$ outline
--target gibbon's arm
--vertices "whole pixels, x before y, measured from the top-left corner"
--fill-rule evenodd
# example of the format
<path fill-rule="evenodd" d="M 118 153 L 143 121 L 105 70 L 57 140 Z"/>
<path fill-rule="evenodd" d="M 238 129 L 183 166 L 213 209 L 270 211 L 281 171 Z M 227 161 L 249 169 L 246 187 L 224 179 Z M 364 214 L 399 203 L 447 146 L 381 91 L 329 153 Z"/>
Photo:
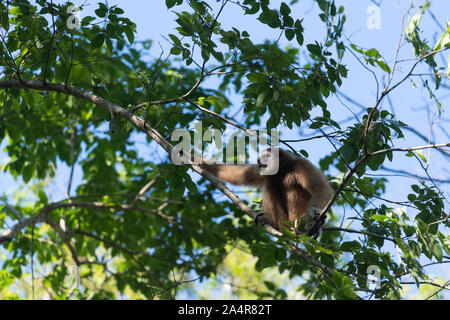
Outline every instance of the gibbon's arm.
<path fill-rule="evenodd" d="M 233 165 L 209 163 L 204 163 L 199 166 L 205 170 L 222 180 L 230 183 L 236 185 L 262 186 L 264 178 L 260 174 L 258 165 Z"/>
<path fill-rule="evenodd" d="M 295 177 L 297 181 L 311 196 L 309 203 L 309 207 L 312 207 L 321 209 L 325 208 L 328 202 L 332 197 L 334 193 L 326 178 L 323 173 L 306 159 L 299 159 L 296 164 L 297 168 Z"/>

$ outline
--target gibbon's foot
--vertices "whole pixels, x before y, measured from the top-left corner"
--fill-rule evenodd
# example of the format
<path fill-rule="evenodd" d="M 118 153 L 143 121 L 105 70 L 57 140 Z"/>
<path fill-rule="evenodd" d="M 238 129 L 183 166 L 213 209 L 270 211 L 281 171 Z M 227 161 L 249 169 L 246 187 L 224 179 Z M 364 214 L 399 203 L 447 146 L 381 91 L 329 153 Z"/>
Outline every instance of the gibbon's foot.
<path fill-rule="evenodd" d="M 264 226 L 268 224 L 268 222 L 264 214 L 264 212 L 260 212 L 255 216 L 254 220 L 256 225 L 259 225 Z"/>
<path fill-rule="evenodd" d="M 311 217 L 314 220 L 306 225 L 307 234 L 315 239 L 316 239 L 320 236 L 322 231 L 322 227 L 324 224 L 326 220 L 326 214 L 322 217 L 320 217 L 321 209 L 313 207 L 309 207 L 308 209 L 307 207 L 307 212 Z"/>

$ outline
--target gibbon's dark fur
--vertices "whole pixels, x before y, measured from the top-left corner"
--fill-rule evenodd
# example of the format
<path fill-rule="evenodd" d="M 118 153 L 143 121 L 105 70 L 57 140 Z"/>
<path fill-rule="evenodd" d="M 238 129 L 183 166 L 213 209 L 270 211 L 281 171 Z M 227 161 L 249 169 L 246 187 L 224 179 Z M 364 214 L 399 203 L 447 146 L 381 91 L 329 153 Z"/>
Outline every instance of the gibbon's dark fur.
<path fill-rule="evenodd" d="M 277 173 L 273 175 L 260 175 L 261 164 L 239 165 L 235 165 L 208 163 L 204 163 L 199 166 L 224 181 L 237 185 L 257 186 L 262 188 L 263 192 L 263 201 L 264 217 L 267 222 L 279 231 L 283 225 L 283 221 L 292 221 L 296 227 L 299 218 L 304 220 L 307 225 L 315 220 L 307 212 L 308 207 L 313 207 L 322 210 L 327 204 L 333 195 L 333 191 L 323 173 L 306 159 L 294 155 L 285 150 L 279 149 L 279 168 Z M 271 151 L 269 149 L 263 152 Z"/>

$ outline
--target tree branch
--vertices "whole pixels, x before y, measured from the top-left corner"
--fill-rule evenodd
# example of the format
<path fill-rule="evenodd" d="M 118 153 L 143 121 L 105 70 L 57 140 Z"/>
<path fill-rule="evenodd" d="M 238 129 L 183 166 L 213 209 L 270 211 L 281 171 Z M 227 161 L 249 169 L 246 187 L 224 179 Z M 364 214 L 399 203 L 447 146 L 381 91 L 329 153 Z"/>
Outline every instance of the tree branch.
<path fill-rule="evenodd" d="M 62 93 L 68 95 L 87 101 L 125 119 L 131 123 L 137 128 L 145 133 L 163 148 L 169 155 L 169 160 L 175 148 L 155 129 L 146 124 L 144 120 L 131 112 L 94 94 L 88 93 L 82 90 L 55 83 L 50 84 L 39 81 L 23 81 L 9 80 L 0 82 L 0 89 L 29 89 Z M 217 178 L 197 165 L 190 162 L 187 166 L 208 180 L 233 202 L 244 212 L 252 218 L 256 217 L 257 213 L 246 204 Z M 39 221 L 43 221 L 47 216 L 48 212 L 57 208 L 75 206 L 75 203 L 60 203 L 48 206 L 35 217 L 28 219 L 19 223 L 0 237 L 0 242 L 11 240 L 11 237 L 18 232 L 25 226 L 32 224 L 31 219 Z M 295 253 L 302 257 L 312 264 L 317 266 L 328 273 L 331 271 L 299 248 L 293 247 Z M 281 233 L 268 224 L 263 227 L 270 234 L 277 237 L 283 235 Z M 87 204 L 78 203 L 78 206 L 105 208 L 105 204 L 95 204 L 91 203 Z M 134 207 L 126 206 L 118 207 L 122 209 L 126 208 L 130 209 L 143 210 Z M 200 84 L 200 80 L 196 83 Z"/>
<path fill-rule="evenodd" d="M 337 227 L 325 227 L 321 229 L 324 231 L 340 231 L 344 232 L 353 233 L 363 234 L 363 235 L 376 237 L 393 242 L 395 245 L 396 243 L 397 242 L 393 239 L 382 235 L 369 232 L 359 231 L 360 230 L 349 229 Z"/>
<path fill-rule="evenodd" d="M 370 152 L 370 156 L 373 156 L 385 153 L 397 151 L 402 151 L 409 152 L 426 149 L 435 148 L 433 149 L 438 149 L 446 147 L 450 147 L 450 143 L 445 143 L 443 144 L 433 144 L 415 147 L 405 148 L 392 148 L 375 151 L 371 153 Z"/>
<path fill-rule="evenodd" d="M 386 96 L 400 85 L 409 78 L 419 63 L 429 57 L 445 50 L 448 48 L 444 49 L 436 50 L 428 53 L 423 56 L 415 62 L 409 72 L 399 81 L 396 84 L 389 88 L 393 76 L 394 70 L 392 70 L 391 76 L 385 88 L 378 99 L 375 105 L 372 109 L 368 116 L 364 130 L 363 135 L 363 144 L 362 149 L 367 155 L 367 143 L 368 133 L 371 125 L 372 119 L 380 104 L 385 96 Z M 394 68 L 397 62 L 395 59 Z"/>
<path fill-rule="evenodd" d="M 323 218 L 328 211 L 336 200 L 344 188 L 346 184 L 350 179 L 356 172 L 361 165 L 366 161 L 373 156 L 389 152 L 398 151 L 410 152 L 424 149 L 433 148 L 437 149 L 445 147 L 450 147 L 450 142 L 445 144 L 435 144 L 416 147 L 404 148 L 394 148 L 379 150 L 371 153 L 367 153 L 355 163 L 354 167 L 346 174 L 335 193 L 326 206 L 322 211 L 314 226 L 312 227 L 310 232 L 316 232 L 320 228 L 320 224 L 321 218 Z"/>
<path fill-rule="evenodd" d="M 54 210 L 62 208 L 91 208 L 105 210 L 115 209 L 116 210 L 133 210 L 145 213 L 156 215 L 166 220 L 172 224 L 176 222 L 174 217 L 168 216 L 162 213 L 160 209 L 155 210 L 142 208 L 131 205 L 107 205 L 103 203 L 95 202 L 71 202 L 67 203 L 63 202 L 59 202 L 57 203 L 53 203 L 43 208 L 38 214 L 34 216 L 20 221 L 15 225 L 9 229 L 4 232 L 0 237 L 0 243 L 5 242 L 11 241 L 14 236 L 22 229 L 29 226 L 42 222 L 48 222 L 48 214 Z M 55 227 L 54 230 L 58 231 Z"/>

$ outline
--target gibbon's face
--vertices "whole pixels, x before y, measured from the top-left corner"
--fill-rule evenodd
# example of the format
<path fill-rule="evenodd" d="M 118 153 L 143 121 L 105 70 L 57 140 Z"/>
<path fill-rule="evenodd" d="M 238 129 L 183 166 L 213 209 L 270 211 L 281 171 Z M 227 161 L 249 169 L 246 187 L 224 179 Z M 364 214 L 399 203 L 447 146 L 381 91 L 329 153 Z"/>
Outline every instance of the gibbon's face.
<path fill-rule="evenodd" d="M 260 175 L 274 175 L 278 172 L 279 166 L 279 158 L 280 154 L 278 149 L 274 148 L 270 148 L 272 149 L 267 149 L 261 152 L 258 159 L 258 164 Z"/>

